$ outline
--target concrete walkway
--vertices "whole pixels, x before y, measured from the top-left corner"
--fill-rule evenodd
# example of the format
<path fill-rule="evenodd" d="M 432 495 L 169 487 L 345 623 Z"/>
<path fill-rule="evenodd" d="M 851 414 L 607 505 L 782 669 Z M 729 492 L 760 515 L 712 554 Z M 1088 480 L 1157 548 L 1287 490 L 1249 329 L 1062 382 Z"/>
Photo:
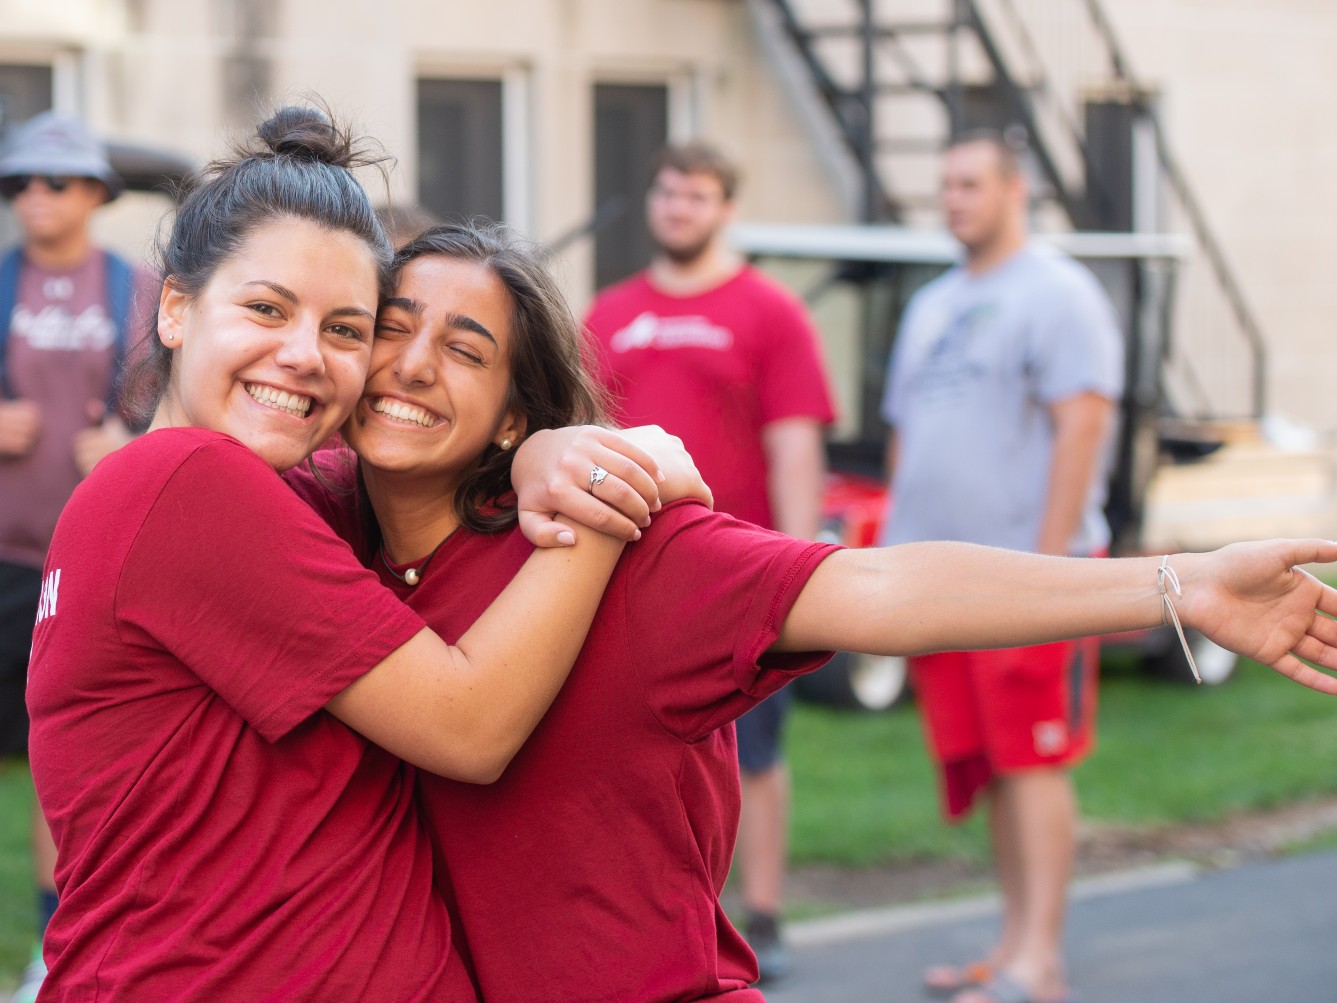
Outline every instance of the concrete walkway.
<path fill-rule="evenodd" d="M 1326 1003 L 1337 998 L 1337 852 L 1322 852 L 1206 873 L 1189 864 L 1175 864 L 1080 881 L 1074 888 L 1068 936 L 1069 971 L 1081 1003 Z M 789 980 L 765 992 L 770 1003 L 861 1003 L 928 1000 L 919 988 L 922 969 L 933 962 L 976 958 L 988 945 L 997 923 L 997 900 L 984 898 L 865 912 L 791 925 L 789 935 L 794 949 L 795 971 Z"/>

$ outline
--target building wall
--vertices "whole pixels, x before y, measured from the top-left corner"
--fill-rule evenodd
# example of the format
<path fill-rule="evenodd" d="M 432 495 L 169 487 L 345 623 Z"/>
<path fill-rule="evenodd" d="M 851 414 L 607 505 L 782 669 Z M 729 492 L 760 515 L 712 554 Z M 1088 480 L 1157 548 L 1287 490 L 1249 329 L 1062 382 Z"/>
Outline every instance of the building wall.
<path fill-rule="evenodd" d="M 842 217 L 838 193 L 757 46 L 741 0 L 377 0 L 52 0 L 40 5 L 22 0 L 0 0 L 0 61 L 60 58 L 68 87 L 60 106 L 83 113 L 104 135 L 173 148 L 205 162 L 254 121 L 257 99 L 297 100 L 314 94 L 359 123 L 400 159 L 389 182 L 394 199 L 410 199 L 415 189 L 414 84 L 419 75 L 509 77 L 520 111 L 509 135 L 528 146 L 514 222 L 542 240 L 581 224 L 592 213 L 592 88 L 596 82 L 665 82 L 672 90 L 671 128 L 678 136 L 707 133 L 746 163 L 747 179 L 741 198 L 745 214 L 768 219 L 819 221 Z M 581 304 L 591 292 L 591 241 L 575 244 L 557 265 L 574 300 Z M 142 247 L 145 213 L 117 207 L 99 227 L 113 243 Z M 367 177 L 374 195 L 382 182 Z"/>
<path fill-rule="evenodd" d="M 849 179 L 818 133 L 757 27 L 755 0 L 58 0 L 0 0 L 0 61 L 45 60 L 57 64 L 57 104 L 84 113 L 100 131 L 118 138 L 171 147 L 205 162 L 254 121 L 257 99 L 298 99 L 314 93 L 356 120 L 401 158 L 390 183 L 397 199 L 414 192 L 414 83 L 420 74 L 506 76 L 516 111 L 507 137 L 524 148 L 512 222 L 548 240 L 587 219 L 592 210 L 592 86 L 597 82 L 661 82 L 672 87 L 674 134 L 704 133 L 721 142 L 744 163 L 743 217 L 767 222 L 830 222 L 851 219 Z M 1337 310 L 1337 285 L 1320 272 L 1337 250 L 1337 195 L 1328 180 L 1337 164 L 1337 140 L 1326 126 L 1328 96 L 1336 79 L 1337 6 L 1323 0 L 1103 0 L 1138 74 L 1158 89 L 1172 139 L 1257 313 L 1271 345 L 1270 398 L 1279 410 L 1322 429 L 1337 429 L 1328 389 L 1329 319 Z M 125 199 L 98 224 L 109 240 L 133 252 L 144 250 L 164 200 Z M 559 259 L 558 270 L 578 307 L 592 285 L 592 241 L 582 240 Z M 920 16 L 926 0 L 886 0 Z M 812 0 L 844 11 L 848 0 Z"/>
<path fill-rule="evenodd" d="M 1325 275 L 1327 263 L 1337 259 L 1337 137 L 1330 125 L 1331 94 L 1337 87 L 1337 7 L 1326 0 L 1103 0 L 1137 74 L 1160 90 L 1163 118 L 1187 172 L 1257 315 L 1270 349 L 1269 408 L 1325 432 L 1337 431 L 1337 406 L 1332 405 L 1331 379 L 1337 364 L 1337 339 L 1332 335 L 1337 309 L 1337 285 Z"/>

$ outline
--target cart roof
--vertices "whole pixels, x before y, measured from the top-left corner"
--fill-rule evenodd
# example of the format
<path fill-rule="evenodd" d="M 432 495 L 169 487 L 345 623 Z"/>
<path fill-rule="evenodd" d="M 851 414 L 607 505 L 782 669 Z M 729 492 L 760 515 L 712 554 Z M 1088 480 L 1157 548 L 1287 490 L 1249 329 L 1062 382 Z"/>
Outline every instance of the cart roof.
<path fill-rule="evenodd" d="M 729 231 L 730 243 L 743 254 L 844 261 L 894 262 L 912 264 L 951 264 L 960 259 L 960 246 L 947 231 L 914 229 L 890 225 L 815 225 L 754 223 L 734 225 Z M 1051 244 L 1078 259 L 1132 259 L 1180 261 L 1188 257 L 1193 245 L 1188 235 L 1169 233 L 1066 232 L 1033 235 L 1036 240 Z"/>

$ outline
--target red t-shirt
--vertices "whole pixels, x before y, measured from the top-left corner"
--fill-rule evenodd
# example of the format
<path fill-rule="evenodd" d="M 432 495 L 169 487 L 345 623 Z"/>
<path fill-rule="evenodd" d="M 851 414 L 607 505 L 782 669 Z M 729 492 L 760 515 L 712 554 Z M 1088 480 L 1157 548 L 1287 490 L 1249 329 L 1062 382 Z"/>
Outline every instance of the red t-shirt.
<path fill-rule="evenodd" d="M 755 959 L 718 904 L 732 858 L 738 823 L 739 785 L 733 720 L 794 677 L 824 664 L 830 654 L 766 655 L 798 593 L 821 560 L 838 548 L 789 538 L 715 513 L 692 501 L 663 508 L 640 541 L 625 548 L 572 673 L 546 716 L 497 783 L 481 787 L 418 773 L 424 813 L 431 828 L 460 950 L 473 965 L 482 998 L 491 1003 L 649 1003 L 726 997 L 733 1003 L 760 1002 Z M 533 550 L 518 531 L 488 536 L 461 528 L 435 553 L 416 589 L 403 585 L 377 561 L 385 581 L 447 639 L 456 639 L 495 599 Z M 309 480 L 301 488 L 343 533 L 356 535 L 357 520 Z"/>
<path fill-rule="evenodd" d="M 658 424 L 681 438 L 714 494 L 716 509 L 762 526 L 774 525 L 767 493 L 767 466 L 761 439 L 763 426 L 783 418 L 810 417 L 825 425 L 836 416 L 826 384 L 818 339 L 801 302 L 783 287 L 751 266 L 744 266 L 734 277 L 706 293 L 687 297 L 669 296 L 655 288 L 642 272 L 599 294 L 584 322 L 594 344 L 599 377 L 615 398 L 617 418 L 625 425 Z"/>
<path fill-rule="evenodd" d="M 106 460 L 76 489 L 57 526 L 47 560 L 30 670 L 31 758 L 38 795 L 57 842 L 60 904 L 44 941 L 50 971 L 41 1000 L 474 1000 L 472 990 L 450 946 L 447 913 L 431 888 L 431 851 L 414 804 L 412 771 L 322 710 L 324 704 L 420 630 L 423 623 L 360 566 L 350 551 L 256 454 L 226 436 L 197 428 L 150 432 Z"/>

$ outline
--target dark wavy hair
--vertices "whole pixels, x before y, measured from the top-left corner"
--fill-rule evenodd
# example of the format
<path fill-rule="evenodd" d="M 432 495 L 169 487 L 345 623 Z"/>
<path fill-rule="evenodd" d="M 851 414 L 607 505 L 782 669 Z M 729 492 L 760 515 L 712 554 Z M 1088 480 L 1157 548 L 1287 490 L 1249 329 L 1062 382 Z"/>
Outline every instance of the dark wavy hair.
<path fill-rule="evenodd" d="M 160 239 L 156 250 L 161 274 L 189 296 L 198 296 L 222 264 L 236 253 L 254 229 L 271 221 L 294 218 L 309 220 L 330 231 L 347 231 L 362 240 L 374 253 L 382 296 L 391 289 L 391 264 L 393 251 L 367 195 L 351 170 L 372 164 L 383 168 L 389 158 L 367 141 L 356 137 L 323 110 L 307 107 L 283 107 L 258 126 L 255 137 L 234 149 L 232 157 L 214 161 L 205 168 L 202 181 L 183 195 L 166 239 Z M 140 423 L 148 422 L 170 383 L 173 354 L 158 338 L 156 314 L 153 310 L 143 351 L 130 367 L 122 384 L 122 402 L 127 414 Z"/>
<path fill-rule="evenodd" d="M 499 280 L 509 295 L 511 336 L 509 354 L 510 379 L 504 408 L 524 415 L 526 433 L 577 424 L 607 424 L 604 393 L 589 376 L 584 360 L 585 343 L 580 327 L 545 263 L 541 248 L 502 224 L 478 219 L 433 226 L 402 246 L 392 260 L 395 277 L 410 263 L 422 257 L 437 256 L 483 265 Z M 510 475 L 514 452 L 489 444 L 475 469 L 467 475 L 454 495 L 454 506 L 461 523 L 476 532 L 494 533 L 511 527 L 517 516 Z M 362 511 L 371 516 L 363 488 Z"/>

